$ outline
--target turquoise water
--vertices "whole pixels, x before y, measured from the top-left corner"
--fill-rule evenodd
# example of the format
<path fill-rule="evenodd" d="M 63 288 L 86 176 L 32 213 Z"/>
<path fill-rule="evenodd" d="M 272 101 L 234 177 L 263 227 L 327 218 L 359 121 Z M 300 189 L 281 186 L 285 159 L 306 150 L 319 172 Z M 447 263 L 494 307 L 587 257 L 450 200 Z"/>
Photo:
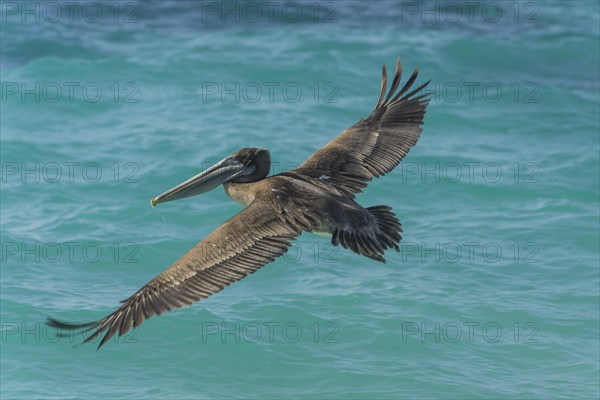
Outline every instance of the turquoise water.
<path fill-rule="evenodd" d="M 47 3 L 3 3 L 1 33 L 2 100 L 0 104 L 2 144 L 1 398 L 597 398 L 599 394 L 599 7 L 597 2 L 496 2 L 458 9 L 455 3 L 335 2 L 319 3 L 268 4 L 259 17 L 254 3 L 170 2 L 75 3 L 72 15 Z M 386 265 L 328 246 L 328 239 L 305 233 L 285 257 L 205 301 L 148 321 L 136 331 L 96 351 L 96 344 L 73 347 L 83 339 L 79 335 L 61 340 L 43 324 L 47 316 L 73 321 L 89 321 L 102 317 L 241 208 L 219 189 L 201 196 L 150 208 L 149 199 L 241 147 L 259 146 L 271 149 L 275 173 L 294 167 L 327 141 L 370 111 L 377 99 L 381 64 L 391 65 L 399 55 L 407 72 L 418 65 L 421 81 L 432 78 L 435 95 L 427 114 L 421 140 L 394 172 L 374 182 L 358 200 L 364 205 L 390 204 L 405 227 L 401 253 L 388 253 Z"/>

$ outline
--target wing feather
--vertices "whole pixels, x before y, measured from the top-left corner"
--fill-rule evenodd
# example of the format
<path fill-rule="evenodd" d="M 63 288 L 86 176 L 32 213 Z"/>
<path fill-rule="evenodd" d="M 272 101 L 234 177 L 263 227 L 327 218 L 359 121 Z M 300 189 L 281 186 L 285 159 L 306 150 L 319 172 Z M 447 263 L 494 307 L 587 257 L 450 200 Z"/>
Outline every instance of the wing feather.
<path fill-rule="evenodd" d="M 360 120 L 307 159 L 295 172 L 316 179 L 320 179 L 332 186 L 343 194 L 351 196 L 362 191 L 372 178 L 381 176 L 393 170 L 417 142 L 422 130 L 421 126 L 431 94 L 422 92 L 430 82 L 428 81 L 411 90 L 418 76 L 418 68 L 414 71 L 400 91 L 396 92 L 401 80 L 402 67 L 398 58 L 394 77 L 389 91 L 386 97 L 387 75 L 385 65 L 383 65 L 381 91 L 375 108 L 369 116 Z"/>
<path fill-rule="evenodd" d="M 124 301 L 118 309 L 98 321 L 85 324 L 70 324 L 49 318 L 48 324 L 58 329 L 71 330 L 79 330 L 88 335 L 84 342 L 90 342 L 105 332 L 98 349 L 115 335 L 123 336 L 132 328 L 136 328 L 147 319 L 181 307 L 186 306 L 220 291 L 230 284 L 247 276 L 286 252 L 295 238 L 302 232 L 301 228 L 289 222 L 288 218 L 266 202 L 255 201 L 218 228 L 167 269 L 149 282 L 136 293 Z"/>

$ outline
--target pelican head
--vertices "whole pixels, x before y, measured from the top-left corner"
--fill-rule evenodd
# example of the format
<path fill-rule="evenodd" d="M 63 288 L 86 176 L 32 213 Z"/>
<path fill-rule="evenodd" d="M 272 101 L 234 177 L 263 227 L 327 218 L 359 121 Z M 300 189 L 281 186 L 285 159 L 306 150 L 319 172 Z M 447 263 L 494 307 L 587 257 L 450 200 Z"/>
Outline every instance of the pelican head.
<path fill-rule="evenodd" d="M 269 173 L 270 167 L 270 154 L 267 149 L 257 148 L 243 148 L 233 154 L 225 158 L 206 170 L 154 198 L 152 198 L 150 202 L 153 207 L 160 203 L 184 198 L 204 193 L 213 189 L 220 185 L 230 182 L 243 183 L 255 182 L 266 178 Z"/>

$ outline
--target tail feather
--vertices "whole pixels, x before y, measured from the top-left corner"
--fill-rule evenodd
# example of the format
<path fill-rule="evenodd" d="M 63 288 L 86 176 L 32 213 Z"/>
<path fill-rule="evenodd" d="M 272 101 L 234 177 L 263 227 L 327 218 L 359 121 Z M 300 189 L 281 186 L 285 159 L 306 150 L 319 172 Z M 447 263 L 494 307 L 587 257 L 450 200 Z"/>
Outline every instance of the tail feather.
<path fill-rule="evenodd" d="M 381 262 L 385 262 L 384 253 L 387 249 L 393 249 L 400 252 L 399 244 L 401 240 L 402 226 L 400 222 L 392 211 L 390 207 L 381 205 L 367 208 L 367 209 L 375 219 L 377 226 L 375 229 L 357 231 L 343 230 L 337 229 L 333 231 L 332 238 L 332 244 L 337 246 L 341 244 L 344 248 L 349 249 L 360 255 L 363 255 Z"/>
<path fill-rule="evenodd" d="M 401 234 L 403 231 L 401 223 L 389 206 L 373 206 L 366 209 L 376 218 L 379 230 L 377 237 L 380 241 L 386 243 L 388 247 L 392 248 L 397 251 L 400 252 L 399 244 L 401 240 Z"/>

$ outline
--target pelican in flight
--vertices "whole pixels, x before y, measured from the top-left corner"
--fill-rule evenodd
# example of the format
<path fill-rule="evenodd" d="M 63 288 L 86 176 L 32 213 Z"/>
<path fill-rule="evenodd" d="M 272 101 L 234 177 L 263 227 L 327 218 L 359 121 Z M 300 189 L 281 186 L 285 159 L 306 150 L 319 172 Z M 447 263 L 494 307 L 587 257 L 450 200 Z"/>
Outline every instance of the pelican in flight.
<path fill-rule="evenodd" d="M 387 72 L 384 64 L 379 98 L 371 114 L 357 122 L 316 152 L 296 169 L 270 176 L 270 152 L 261 148 L 243 148 L 204 171 L 151 200 L 151 206 L 204 193 L 222 184 L 227 195 L 247 207 L 215 230 L 183 256 L 130 297 L 124 300 L 118 309 L 98 321 L 81 324 L 70 324 L 49 317 L 48 324 L 62 331 L 78 330 L 88 335 L 84 342 L 89 342 L 106 332 L 99 344 L 98 349 L 115 335 L 121 336 L 150 318 L 204 299 L 252 273 L 287 252 L 292 241 L 304 231 L 331 235 L 332 244 L 384 263 L 384 254 L 387 249 L 399 250 L 402 226 L 389 206 L 381 205 L 366 208 L 355 202 L 355 196 L 375 177 L 379 177 L 393 170 L 418 140 L 422 130 L 421 126 L 430 96 L 422 91 L 430 81 L 413 88 L 418 72 L 417 68 L 399 91 L 402 69 L 398 58 L 390 89 L 387 93 Z"/>

